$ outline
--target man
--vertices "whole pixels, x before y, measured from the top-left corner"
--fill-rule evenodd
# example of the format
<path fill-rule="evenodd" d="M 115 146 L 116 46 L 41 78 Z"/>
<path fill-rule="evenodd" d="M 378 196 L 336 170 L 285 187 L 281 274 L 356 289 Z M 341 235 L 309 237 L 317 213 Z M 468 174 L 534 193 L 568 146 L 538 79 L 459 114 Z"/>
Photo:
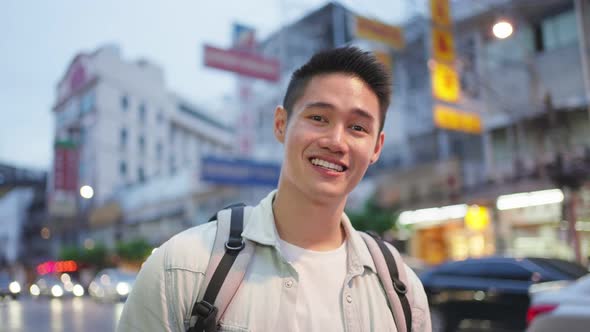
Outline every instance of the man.
<path fill-rule="evenodd" d="M 390 100 L 390 76 L 371 54 L 351 46 L 318 53 L 294 73 L 289 84 L 282 106 L 277 107 L 274 114 L 274 135 L 284 146 L 284 160 L 277 190 L 270 193 L 244 219 L 243 238 L 256 244 L 253 257 L 238 290 L 223 314 L 218 327 L 221 331 L 396 331 L 396 325 L 367 247 L 344 213 L 347 196 L 363 177 L 369 165 L 378 160 L 384 141 L 383 125 Z M 146 262 L 126 303 L 118 331 L 186 331 L 189 326 L 193 304 L 202 297 L 204 276 L 211 253 L 217 226 L 215 221 L 182 232 L 165 243 Z M 430 322 L 427 300 L 420 281 L 410 269 L 405 266 L 412 296 L 412 331 L 430 331 Z"/>

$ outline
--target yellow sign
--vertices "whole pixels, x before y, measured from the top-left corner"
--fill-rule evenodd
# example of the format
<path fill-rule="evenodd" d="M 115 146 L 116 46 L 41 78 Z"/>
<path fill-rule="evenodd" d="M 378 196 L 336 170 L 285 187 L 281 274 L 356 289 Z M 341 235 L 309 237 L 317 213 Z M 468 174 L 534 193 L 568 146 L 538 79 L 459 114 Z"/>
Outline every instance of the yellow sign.
<path fill-rule="evenodd" d="M 453 62 L 455 58 L 454 45 L 453 35 L 449 31 L 437 28 L 434 25 L 432 28 L 432 47 L 434 59 L 437 60 L 449 63 Z"/>
<path fill-rule="evenodd" d="M 465 223 L 468 228 L 475 231 L 481 231 L 487 228 L 489 224 L 490 220 L 489 212 L 487 208 L 482 206 L 472 205 L 467 210 L 465 217 Z"/>
<path fill-rule="evenodd" d="M 453 67 L 436 61 L 432 61 L 431 76 L 433 96 L 442 101 L 453 103 L 459 101 L 460 91 L 460 81 L 457 73 Z"/>
<path fill-rule="evenodd" d="M 430 0 L 431 10 L 431 14 L 432 20 L 434 24 L 442 27 L 446 27 L 450 26 L 452 22 L 450 14 L 449 0 Z"/>
<path fill-rule="evenodd" d="M 385 24 L 376 20 L 369 19 L 361 16 L 355 16 L 355 35 L 359 38 L 377 41 L 385 44 L 395 49 L 403 49 L 405 46 L 405 40 L 402 29 L 398 27 Z"/>
<path fill-rule="evenodd" d="M 391 74 L 393 70 L 393 60 L 391 56 L 388 52 L 378 51 L 373 51 L 374 54 L 378 61 L 382 63 L 388 71 Z"/>
<path fill-rule="evenodd" d="M 438 128 L 464 132 L 474 134 L 480 134 L 482 131 L 481 119 L 479 115 L 474 113 L 464 112 L 451 107 L 438 104 L 435 104 L 433 112 L 433 116 L 435 124 Z"/>

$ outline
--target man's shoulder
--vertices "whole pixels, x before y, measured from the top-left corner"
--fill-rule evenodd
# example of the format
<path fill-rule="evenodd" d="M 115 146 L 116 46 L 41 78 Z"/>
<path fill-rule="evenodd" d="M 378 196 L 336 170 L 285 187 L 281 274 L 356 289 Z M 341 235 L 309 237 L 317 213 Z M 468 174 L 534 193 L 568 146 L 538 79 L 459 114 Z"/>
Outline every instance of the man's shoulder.
<path fill-rule="evenodd" d="M 182 269 L 194 272 L 205 272 L 212 250 L 217 228 L 217 221 L 213 221 L 190 228 L 175 235 L 163 244 L 158 250 L 163 250 L 165 255 L 164 264 L 164 269 Z"/>

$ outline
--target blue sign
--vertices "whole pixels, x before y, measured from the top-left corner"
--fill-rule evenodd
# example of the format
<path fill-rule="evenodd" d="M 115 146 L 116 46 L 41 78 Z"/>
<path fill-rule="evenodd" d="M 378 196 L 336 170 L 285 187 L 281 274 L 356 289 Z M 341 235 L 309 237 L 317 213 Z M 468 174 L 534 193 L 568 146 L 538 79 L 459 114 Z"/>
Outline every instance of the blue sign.
<path fill-rule="evenodd" d="M 280 164 L 268 162 L 264 162 L 247 159 L 242 159 L 224 158 L 211 156 L 207 156 L 202 159 L 201 168 L 201 180 L 217 184 L 235 185 L 242 186 L 277 186 L 280 173 Z"/>

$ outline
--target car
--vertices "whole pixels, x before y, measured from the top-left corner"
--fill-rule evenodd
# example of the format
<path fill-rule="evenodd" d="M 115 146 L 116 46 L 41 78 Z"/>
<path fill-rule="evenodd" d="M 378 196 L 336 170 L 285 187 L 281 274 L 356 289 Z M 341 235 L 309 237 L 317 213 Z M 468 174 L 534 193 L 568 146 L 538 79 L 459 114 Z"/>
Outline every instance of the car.
<path fill-rule="evenodd" d="M 89 292 L 90 296 L 99 301 L 104 302 L 112 302 L 125 301 L 128 295 L 131 291 L 137 275 L 136 272 L 115 268 L 108 268 L 110 269 L 105 269 L 99 272 L 92 281 L 89 286 Z"/>
<path fill-rule="evenodd" d="M 508 330 L 522 331 L 526 329 L 526 315 L 530 300 L 528 291 L 531 285 L 536 283 L 563 280 L 575 280 L 589 272 L 575 263 L 557 259 L 541 258 L 519 258 L 492 256 L 493 257 L 475 258 L 444 263 L 420 275 L 423 284 L 430 304 L 434 331 L 454 331 L 460 326 L 461 322 L 470 323 L 478 322 L 490 328 Z"/>
<path fill-rule="evenodd" d="M 569 332 L 588 331 L 590 326 L 590 275 L 587 275 L 574 282 L 568 284 L 560 283 L 557 284 L 553 283 L 534 285 L 540 287 L 530 287 L 531 301 L 527 314 L 527 321 L 529 324 L 528 332 L 544 332 L 557 330 L 557 328 L 566 330 Z"/>
<path fill-rule="evenodd" d="M 0 299 L 4 297 L 10 297 L 13 299 L 17 299 L 21 292 L 21 287 L 19 283 L 15 280 L 11 278 L 9 274 L 4 272 L 0 272 Z"/>
<path fill-rule="evenodd" d="M 38 297 L 42 296 L 54 298 L 71 297 L 82 297 L 85 293 L 83 286 L 77 282 L 67 273 L 63 273 L 59 277 L 55 275 L 45 275 L 38 278 L 29 288 L 30 294 L 34 297 Z"/>

